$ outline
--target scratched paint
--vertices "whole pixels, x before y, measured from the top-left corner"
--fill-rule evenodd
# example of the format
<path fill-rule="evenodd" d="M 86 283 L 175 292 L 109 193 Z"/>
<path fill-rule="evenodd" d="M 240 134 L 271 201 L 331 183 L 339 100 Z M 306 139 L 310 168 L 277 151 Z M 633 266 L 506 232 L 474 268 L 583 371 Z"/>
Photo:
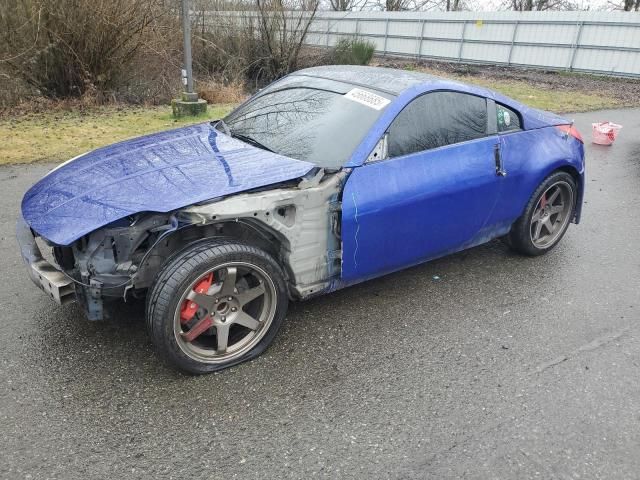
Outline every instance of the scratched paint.
<path fill-rule="evenodd" d="M 398 158 L 361 165 L 362 155 L 368 155 L 369 144 L 351 158 L 360 167 L 354 168 L 345 186 L 342 219 L 343 245 L 342 286 L 371 278 L 481 244 L 507 233 L 511 225 L 522 213 L 535 188 L 552 172 L 558 168 L 571 167 L 578 175 L 578 195 L 575 222 L 580 220 L 584 190 L 584 146 L 573 138 L 569 138 L 552 125 L 569 122 L 553 115 L 545 116 L 543 112 L 525 110 L 524 123 L 531 129 L 502 134 L 422 152 Z M 495 174 L 493 147 L 500 143 L 506 176 L 500 177 Z M 402 109 L 394 101 L 376 127 L 381 136 L 387 129 L 387 114 L 393 118 Z M 412 89 L 411 99 L 418 94 L 418 89 Z M 397 101 L 401 104 L 406 103 L 401 94 Z M 548 122 L 543 129 L 538 122 Z"/>

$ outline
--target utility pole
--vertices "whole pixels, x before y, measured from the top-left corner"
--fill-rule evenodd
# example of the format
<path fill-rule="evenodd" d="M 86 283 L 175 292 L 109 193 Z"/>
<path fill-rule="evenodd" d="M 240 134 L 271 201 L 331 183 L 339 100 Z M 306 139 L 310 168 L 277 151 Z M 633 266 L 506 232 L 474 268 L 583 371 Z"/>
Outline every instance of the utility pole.
<path fill-rule="evenodd" d="M 189 0 L 182 0 L 182 19 L 183 35 L 184 63 L 182 71 L 182 82 L 185 87 L 180 99 L 175 99 L 172 101 L 173 117 L 194 116 L 206 112 L 207 104 L 205 100 L 198 98 L 198 93 L 194 92 L 193 85 L 192 62 L 191 39 L 191 30 L 190 9 Z"/>
<path fill-rule="evenodd" d="M 184 51 L 184 65 L 183 78 L 186 78 L 186 87 L 185 94 L 193 94 L 192 60 L 191 43 L 191 28 L 190 15 L 189 0 L 182 0 L 183 47 Z M 192 100 L 197 100 L 197 94 L 196 97 Z"/>

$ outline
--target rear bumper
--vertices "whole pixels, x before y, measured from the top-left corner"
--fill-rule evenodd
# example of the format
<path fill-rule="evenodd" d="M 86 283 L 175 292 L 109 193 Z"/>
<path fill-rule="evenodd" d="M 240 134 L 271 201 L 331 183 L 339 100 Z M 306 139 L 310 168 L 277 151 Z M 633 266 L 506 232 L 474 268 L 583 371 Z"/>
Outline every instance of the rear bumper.
<path fill-rule="evenodd" d="M 60 305 L 67 303 L 75 299 L 75 290 L 73 282 L 63 273 L 50 263 L 44 259 L 31 230 L 22 217 L 21 215 L 17 220 L 16 231 L 17 240 L 21 250 L 21 255 L 25 264 L 29 276 L 34 283 Z"/>

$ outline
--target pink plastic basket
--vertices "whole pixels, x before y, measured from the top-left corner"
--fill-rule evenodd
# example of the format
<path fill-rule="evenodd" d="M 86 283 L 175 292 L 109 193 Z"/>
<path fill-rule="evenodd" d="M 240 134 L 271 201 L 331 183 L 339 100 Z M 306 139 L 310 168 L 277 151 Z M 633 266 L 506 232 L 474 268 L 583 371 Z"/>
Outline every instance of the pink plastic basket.
<path fill-rule="evenodd" d="M 615 140 L 617 136 L 619 131 L 623 126 L 609 122 L 602 122 L 600 123 L 592 123 L 592 133 L 593 137 L 592 142 L 596 144 L 603 145 L 611 145 Z"/>

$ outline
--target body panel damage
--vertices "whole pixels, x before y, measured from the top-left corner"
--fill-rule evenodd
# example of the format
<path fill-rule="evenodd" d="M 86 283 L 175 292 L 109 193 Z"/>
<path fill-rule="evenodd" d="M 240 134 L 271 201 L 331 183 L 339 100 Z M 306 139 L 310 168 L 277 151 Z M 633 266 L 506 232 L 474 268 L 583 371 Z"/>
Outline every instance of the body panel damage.
<path fill-rule="evenodd" d="M 533 192 L 547 176 L 558 169 L 571 173 L 578 187 L 574 221 L 579 221 L 584 187 L 584 152 L 582 143 L 553 126 L 570 122 L 557 116 L 532 109 L 485 89 L 417 74 L 360 67 L 303 70 L 279 82 L 304 85 L 308 75 L 329 79 L 340 95 L 355 88 L 385 92 L 387 104 L 353 152 L 338 166 L 297 160 L 272 152 L 269 146 L 241 132 L 234 137 L 222 133 L 208 123 L 134 139 L 90 152 L 56 168 L 28 191 L 23 200 L 18 239 L 32 280 L 60 303 L 74 294 L 92 321 L 104 318 L 106 300 L 144 296 L 172 256 L 201 240 L 249 244 L 267 253 L 284 269 L 290 298 L 304 299 L 470 247 L 508 233 L 514 221 L 521 216 Z M 498 133 L 489 120 L 484 136 L 390 158 L 387 140 L 391 123 L 413 99 L 436 90 L 449 90 L 483 97 L 513 109 L 521 114 L 523 129 Z M 46 262 L 34 241 L 39 235 L 53 250 L 55 261 Z M 487 117 L 496 113 L 488 107 Z"/>
<path fill-rule="evenodd" d="M 311 180 L 303 180 L 296 188 L 281 188 L 250 194 L 237 195 L 218 202 L 185 208 L 178 213 L 178 218 L 182 221 L 199 225 L 218 224 L 224 228 L 226 222 L 245 222 L 258 228 L 265 228 L 280 240 L 278 254 L 284 261 L 291 276 L 289 280 L 294 297 L 304 298 L 329 290 L 333 281 L 339 279 L 341 258 L 340 235 L 340 215 L 341 205 L 339 199 L 348 172 L 344 170 L 334 174 L 325 175 L 321 169 Z"/>
<path fill-rule="evenodd" d="M 314 164 L 286 157 L 252 146 L 219 132 L 209 122 L 142 137 L 95 150 L 55 169 L 33 186 L 26 194 L 22 202 L 22 214 L 29 226 L 43 237 L 58 245 L 69 245 L 84 235 L 124 217 L 142 212 L 169 212 L 188 205 L 301 177 L 314 169 Z"/>
<path fill-rule="evenodd" d="M 284 266 L 288 276 L 290 295 L 294 298 L 304 298 L 330 290 L 340 275 L 340 195 L 348 171 L 327 174 L 321 168 L 316 174 L 295 183 L 257 192 L 234 195 L 218 201 L 188 207 L 166 214 L 150 214 L 122 221 L 98 230 L 74 243 L 72 247 L 56 247 L 56 251 L 71 250 L 74 261 L 68 273 L 76 280 L 76 296 L 87 312 L 88 319 L 97 320 L 104 318 L 103 299 L 121 298 L 150 287 L 163 263 L 174 253 L 195 241 L 214 238 L 250 243 L 269 252 Z"/>

